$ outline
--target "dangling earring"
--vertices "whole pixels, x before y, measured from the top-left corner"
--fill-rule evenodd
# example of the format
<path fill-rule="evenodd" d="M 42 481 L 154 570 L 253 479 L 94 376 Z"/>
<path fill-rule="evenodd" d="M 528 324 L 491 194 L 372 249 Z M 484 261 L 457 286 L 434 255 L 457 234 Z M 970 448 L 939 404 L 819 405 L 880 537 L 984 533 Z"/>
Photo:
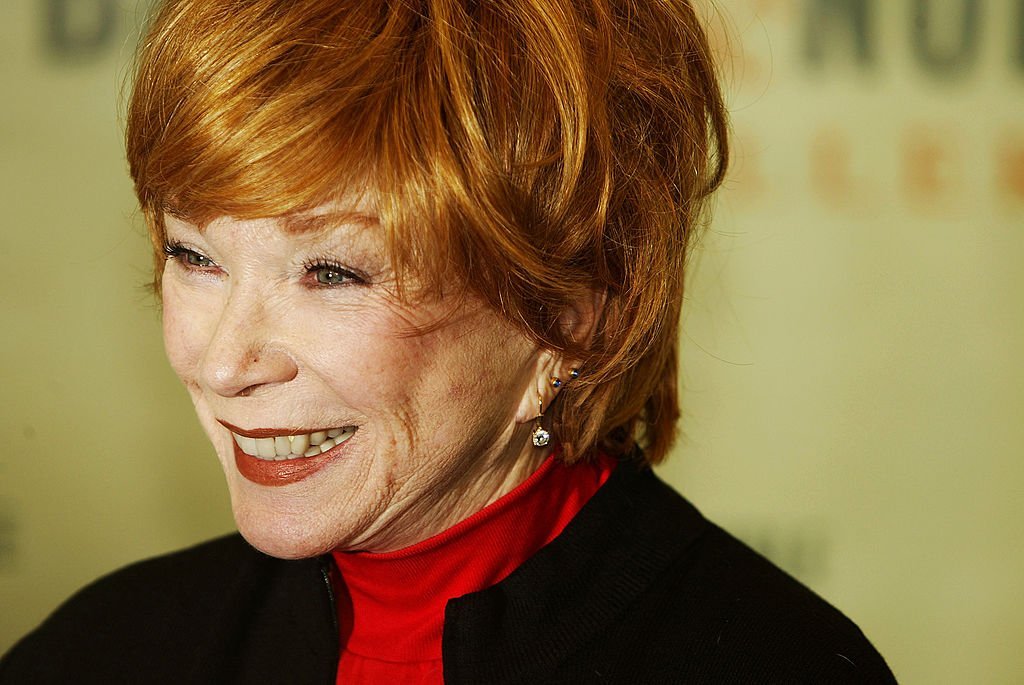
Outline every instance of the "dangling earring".
<path fill-rule="evenodd" d="M 547 446 L 550 442 L 551 436 L 549 432 L 541 426 L 541 419 L 543 415 L 542 395 L 538 394 L 538 414 L 535 419 L 535 423 L 532 433 L 532 444 L 537 448 Z"/>

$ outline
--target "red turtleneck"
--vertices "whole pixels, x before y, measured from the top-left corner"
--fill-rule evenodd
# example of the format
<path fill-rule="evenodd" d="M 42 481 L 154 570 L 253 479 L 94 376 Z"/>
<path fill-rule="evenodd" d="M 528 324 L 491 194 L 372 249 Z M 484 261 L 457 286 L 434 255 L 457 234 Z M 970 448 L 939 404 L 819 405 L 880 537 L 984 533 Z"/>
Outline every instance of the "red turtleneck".
<path fill-rule="evenodd" d="M 337 552 L 333 554 L 342 578 L 337 589 L 341 650 L 337 679 L 338 684 L 391 682 L 432 684 L 443 683 L 442 636 L 446 601 L 496 585 L 547 543 L 553 540 L 608 478 L 616 464 L 609 456 L 567 467 L 552 454 L 524 483 L 472 516 L 441 533 L 405 549 L 387 553 Z"/>

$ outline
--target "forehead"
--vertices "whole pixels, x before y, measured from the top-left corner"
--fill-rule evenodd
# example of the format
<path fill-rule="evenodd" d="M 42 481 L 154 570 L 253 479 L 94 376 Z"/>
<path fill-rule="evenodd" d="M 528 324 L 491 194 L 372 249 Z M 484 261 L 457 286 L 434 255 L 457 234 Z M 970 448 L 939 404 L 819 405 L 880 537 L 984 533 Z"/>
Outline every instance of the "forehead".
<path fill-rule="evenodd" d="M 166 240 L 172 242 L 184 241 L 197 243 L 199 249 L 213 250 L 212 255 L 222 260 L 231 255 L 247 259 L 259 255 L 263 258 L 277 258 L 291 260 L 301 256 L 305 259 L 328 258 L 344 260 L 347 265 L 379 279 L 392 272 L 389 250 L 376 216 L 342 210 L 322 213 L 241 219 L 233 217 L 219 217 L 204 223 L 195 222 L 168 215 L 165 219 Z"/>
<path fill-rule="evenodd" d="M 333 201 L 322 204 L 311 209 L 302 209 L 290 212 L 277 218 L 279 226 L 288 234 L 321 234 L 342 226 L 361 228 L 380 227 L 380 221 L 373 195 L 366 191 L 347 193 Z"/>
<path fill-rule="evenodd" d="M 381 224 L 375 205 L 368 193 L 352 195 L 308 209 L 299 209 L 277 216 L 220 216 L 210 212 L 197 212 L 173 208 L 164 211 L 164 224 L 169 227 L 179 222 L 203 234 L 212 226 L 226 223 L 248 223 L 254 225 L 272 225 L 287 235 L 296 236 L 321 237 L 331 234 L 341 227 L 352 229 L 379 228 Z"/>
<path fill-rule="evenodd" d="M 280 217 L 278 223 L 284 232 L 295 235 L 308 234 L 322 234 L 331 231 L 340 226 L 350 226 L 360 228 L 372 228 L 380 226 L 380 221 L 376 214 L 358 209 L 345 209 L 333 207 L 327 209 L 291 214 Z"/>
<path fill-rule="evenodd" d="M 373 269 L 386 276 L 397 298 L 416 300 L 426 296 L 443 297 L 465 290 L 465 279 L 455 277 L 447 266 L 450 260 L 449 241 L 435 231 L 439 223 L 423 219 L 396 201 L 395 193 L 382 191 L 373 183 L 357 183 L 355 189 L 337 193 L 334 197 L 313 207 L 299 207 L 271 215 L 255 212 L 237 215 L 203 208 L 167 207 L 151 219 L 156 249 L 168 233 L 193 232 L 203 235 L 225 226 L 233 227 L 234 236 L 257 239 L 260 230 L 271 230 L 286 238 L 295 240 L 309 248 L 319 245 L 327 249 L 357 250 L 364 257 L 374 256 Z M 396 203 L 401 215 L 395 220 Z"/>

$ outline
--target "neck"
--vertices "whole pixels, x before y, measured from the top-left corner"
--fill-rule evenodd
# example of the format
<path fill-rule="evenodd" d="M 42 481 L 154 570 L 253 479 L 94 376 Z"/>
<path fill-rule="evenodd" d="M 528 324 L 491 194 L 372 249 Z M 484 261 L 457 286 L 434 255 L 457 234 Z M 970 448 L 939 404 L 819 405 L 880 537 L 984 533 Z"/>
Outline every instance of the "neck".
<path fill-rule="evenodd" d="M 610 475 L 616 462 L 606 457 L 568 467 L 557 460 L 557 452 L 524 480 L 502 497 L 449 528 L 410 547 L 386 553 L 334 552 L 341 578 L 338 595 L 343 648 L 349 653 L 386 661 L 407 661 L 439 659 L 446 601 L 494 585 L 555 538 Z"/>

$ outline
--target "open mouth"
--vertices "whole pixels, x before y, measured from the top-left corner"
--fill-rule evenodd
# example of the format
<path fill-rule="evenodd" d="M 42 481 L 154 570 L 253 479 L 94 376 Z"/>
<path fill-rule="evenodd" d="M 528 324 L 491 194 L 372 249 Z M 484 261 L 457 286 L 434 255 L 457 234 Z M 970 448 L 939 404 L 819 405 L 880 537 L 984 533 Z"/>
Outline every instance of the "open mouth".
<path fill-rule="evenodd" d="M 355 426 L 342 427 L 305 433 L 264 437 L 252 437 L 240 434 L 229 428 L 236 443 L 241 451 L 250 456 L 264 461 L 277 461 L 299 459 L 317 456 L 348 440 L 357 431 Z"/>
<path fill-rule="evenodd" d="M 234 461 L 240 475 L 252 482 L 267 486 L 282 486 L 302 480 L 312 475 L 337 459 L 346 451 L 341 448 L 357 431 L 357 426 L 349 426 L 305 432 L 283 429 L 265 429 L 245 430 L 218 419 L 231 433 L 234 443 Z"/>

